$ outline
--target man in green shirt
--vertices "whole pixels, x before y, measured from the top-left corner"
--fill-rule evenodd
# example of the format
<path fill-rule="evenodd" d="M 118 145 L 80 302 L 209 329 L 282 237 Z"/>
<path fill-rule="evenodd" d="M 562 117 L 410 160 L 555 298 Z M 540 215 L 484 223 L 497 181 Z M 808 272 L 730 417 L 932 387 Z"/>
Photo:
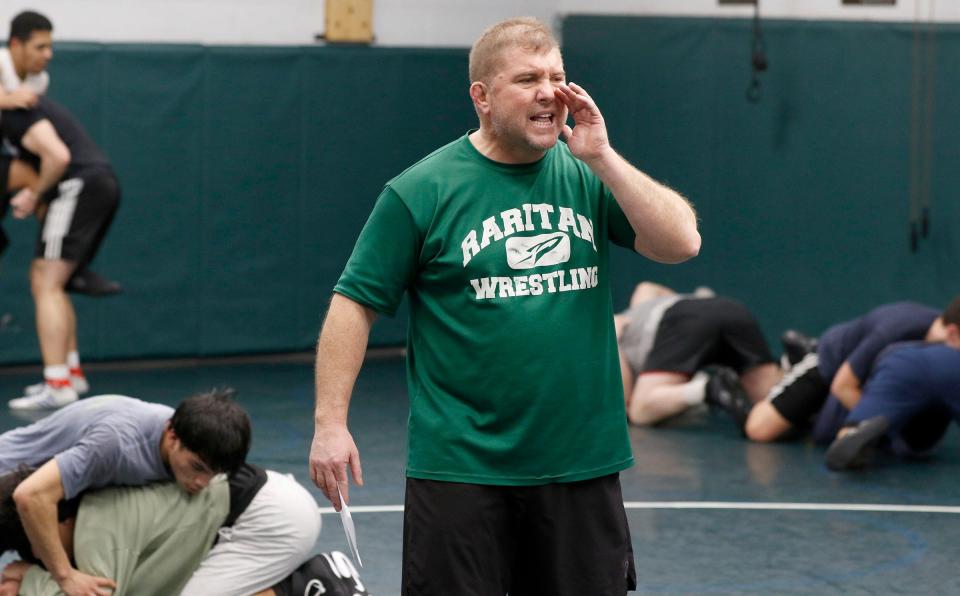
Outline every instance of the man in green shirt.
<path fill-rule="evenodd" d="M 376 314 L 392 315 L 406 291 L 411 305 L 407 353 L 410 409 L 402 589 L 404 594 L 622 594 L 634 584 L 632 556 L 618 473 L 633 463 L 627 430 L 610 292 L 609 241 L 627 247 L 657 261 L 675 264 L 696 255 L 700 245 L 695 213 L 685 199 L 633 167 L 610 147 L 602 114 L 584 89 L 567 81 L 558 44 L 547 27 L 533 18 L 509 19 L 490 28 L 475 42 L 470 55 L 470 94 L 481 127 L 434 152 L 386 184 L 337 285 L 318 343 L 315 433 L 309 461 L 313 480 L 337 509 L 348 499 L 347 465 L 358 484 L 363 484 L 359 454 L 346 425 L 348 403 Z"/>

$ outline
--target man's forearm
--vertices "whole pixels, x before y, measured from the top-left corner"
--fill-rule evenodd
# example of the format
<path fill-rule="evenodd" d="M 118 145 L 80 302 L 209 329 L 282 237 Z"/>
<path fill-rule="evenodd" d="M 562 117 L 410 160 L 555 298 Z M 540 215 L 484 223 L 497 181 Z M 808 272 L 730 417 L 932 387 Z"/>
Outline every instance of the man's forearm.
<path fill-rule="evenodd" d="M 60 137 L 53 125 L 48 119 L 42 119 L 31 125 L 23 135 L 20 142 L 26 150 L 39 157 L 40 163 L 38 178 L 30 187 L 39 198 L 42 194 L 54 186 L 63 176 L 71 160 L 71 153 L 69 149 Z"/>
<path fill-rule="evenodd" d="M 347 472 L 349 468 L 358 486 L 363 484 L 359 453 L 355 443 L 347 428 L 347 414 L 353 387 L 364 358 L 369 332 L 375 318 L 373 311 L 339 294 L 334 294 L 318 342 L 316 365 L 316 396 L 314 437 L 312 441 L 309 458 L 311 478 L 336 510 L 340 511 L 341 503 L 349 503 L 349 486 Z"/>
<path fill-rule="evenodd" d="M 23 481 L 12 494 L 25 532 L 37 557 L 41 559 L 55 580 L 60 583 L 72 570 L 69 556 L 60 538 L 58 518 L 58 504 L 65 496 L 57 458 L 53 458 L 41 466 Z"/>
<path fill-rule="evenodd" d="M 843 387 L 838 390 L 833 391 L 834 395 L 838 400 L 848 411 L 852 411 L 855 406 L 859 403 L 862 392 L 859 387 L 848 387 Z"/>
<path fill-rule="evenodd" d="M 315 423 L 318 427 L 330 424 L 345 424 L 351 394 L 365 355 L 369 335 L 375 316 L 372 311 L 336 293 L 333 298 L 318 341 L 316 364 L 316 396 Z"/>
<path fill-rule="evenodd" d="M 35 194 L 38 201 L 46 192 L 60 181 L 70 163 L 55 159 L 43 159 L 36 180 L 29 186 Z"/>
<path fill-rule="evenodd" d="M 834 376 L 831 382 L 830 391 L 847 410 L 852 410 L 858 403 L 860 399 L 862 391 L 862 386 L 860 378 L 854 371 L 853 367 L 849 361 L 844 361 Z"/>
<path fill-rule="evenodd" d="M 24 529 L 37 557 L 41 560 L 55 581 L 59 582 L 68 575 L 72 568 L 69 558 L 61 542 L 59 534 L 57 505 L 41 499 L 32 499 L 26 503 L 18 503 L 18 509 Z"/>
<path fill-rule="evenodd" d="M 632 165 L 610 148 L 598 158 L 587 164 L 610 190 L 620 205 L 637 236 L 635 249 L 653 260 L 666 263 L 682 262 L 696 255 L 700 247 L 700 236 L 697 230 L 696 214 L 690 203 L 677 192 L 656 181 Z"/>

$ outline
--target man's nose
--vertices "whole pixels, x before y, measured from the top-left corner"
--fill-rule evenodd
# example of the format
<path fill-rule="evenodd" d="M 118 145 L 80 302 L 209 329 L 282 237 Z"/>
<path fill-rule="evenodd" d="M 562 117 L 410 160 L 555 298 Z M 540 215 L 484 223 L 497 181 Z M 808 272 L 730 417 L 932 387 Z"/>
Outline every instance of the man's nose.
<path fill-rule="evenodd" d="M 552 82 L 548 80 L 545 80 L 539 84 L 537 90 L 537 100 L 544 103 L 552 102 L 555 98 L 555 88 Z"/>

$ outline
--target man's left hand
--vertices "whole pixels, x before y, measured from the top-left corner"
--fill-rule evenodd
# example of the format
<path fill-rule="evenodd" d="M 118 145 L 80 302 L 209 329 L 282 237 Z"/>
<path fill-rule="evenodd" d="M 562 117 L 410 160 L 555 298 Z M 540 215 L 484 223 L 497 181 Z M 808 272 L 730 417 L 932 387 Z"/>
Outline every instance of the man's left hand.
<path fill-rule="evenodd" d="M 572 154 L 579 159 L 587 163 L 600 158 L 610 149 L 606 126 L 602 115 L 594 101 L 584 89 L 573 82 L 555 88 L 555 97 L 567 107 L 570 115 L 574 121 L 574 127 L 564 124 L 563 135 Z"/>
<path fill-rule="evenodd" d="M 117 583 L 110 579 L 87 574 L 75 569 L 71 568 L 67 576 L 58 582 L 61 591 L 68 596 L 109 596 L 117 587 Z"/>

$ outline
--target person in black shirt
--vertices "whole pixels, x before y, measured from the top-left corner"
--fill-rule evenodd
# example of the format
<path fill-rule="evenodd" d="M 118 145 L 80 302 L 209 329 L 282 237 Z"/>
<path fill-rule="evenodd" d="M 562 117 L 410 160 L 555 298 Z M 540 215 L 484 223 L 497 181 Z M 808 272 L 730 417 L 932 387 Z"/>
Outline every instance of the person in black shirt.
<path fill-rule="evenodd" d="M 30 271 L 31 288 L 36 308 L 37 331 L 44 365 L 44 383 L 41 390 L 10 401 L 9 406 L 14 409 L 40 409 L 60 407 L 77 400 L 77 391 L 71 382 L 67 353 L 76 349 L 77 328 L 76 315 L 65 287 L 78 265 L 88 263 L 94 258 L 111 223 L 119 203 L 120 188 L 108 159 L 90 138 L 76 119 L 63 107 L 46 97 L 41 97 L 32 109 L 4 111 L 0 120 L 0 133 L 16 149 L 21 159 L 38 171 L 37 179 L 14 194 L 9 203 L 15 217 L 24 218 L 39 210 L 40 225 L 35 255 Z"/>
<path fill-rule="evenodd" d="M 51 81 L 46 68 L 53 55 L 53 25 L 47 17 L 33 11 L 22 11 L 11 20 L 9 36 L 5 47 L 0 48 L 0 110 L 28 109 L 34 107 L 39 96 L 44 95 Z M 115 281 L 106 279 L 87 267 L 85 263 L 80 263 L 66 285 L 66 291 L 94 296 L 107 296 L 122 292 L 122 286 Z M 43 387 L 42 383 L 28 387 L 27 393 L 38 393 Z M 3 202 L 0 206 L 0 219 L 4 215 L 7 197 L 0 193 Z M 15 157 L 0 150 L 0 159 Z M 18 186 L 11 185 L 10 189 L 19 189 L 22 185 Z M 6 186 L 0 183 L 0 190 L 6 190 Z M 4 243 L 0 233 L 0 244 Z M 82 385 L 78 392 L 83 394 Z"/>

